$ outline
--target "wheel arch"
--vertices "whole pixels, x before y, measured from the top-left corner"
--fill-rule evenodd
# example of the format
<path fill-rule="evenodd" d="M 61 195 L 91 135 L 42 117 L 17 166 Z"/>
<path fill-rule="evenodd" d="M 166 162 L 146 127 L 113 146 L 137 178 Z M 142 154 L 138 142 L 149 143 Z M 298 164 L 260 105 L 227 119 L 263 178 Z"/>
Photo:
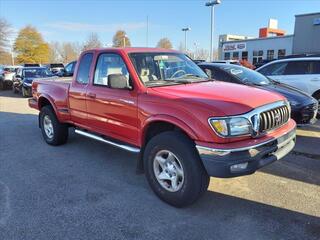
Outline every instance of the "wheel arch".
<path fill-rule="evenodd" d="M 180 120 L 174 117 L 163 115 L 159 115 L 148 119 L 144 122 L 141 134 L 141 140 L 140 138 L 141 148 L 140 155 L 139 155 L 137 163 L 137 172 L 139 173 L 143 173 L 144 171 L 143 156 L 145 147 L 149 140 L 153 137 L 163 132 L 168 131 L 178 131 L 182 133 L 188 137 L 192 140 L 193 140 L 197 139 L 197 135 L 195 133 L 187 124 Z"/>

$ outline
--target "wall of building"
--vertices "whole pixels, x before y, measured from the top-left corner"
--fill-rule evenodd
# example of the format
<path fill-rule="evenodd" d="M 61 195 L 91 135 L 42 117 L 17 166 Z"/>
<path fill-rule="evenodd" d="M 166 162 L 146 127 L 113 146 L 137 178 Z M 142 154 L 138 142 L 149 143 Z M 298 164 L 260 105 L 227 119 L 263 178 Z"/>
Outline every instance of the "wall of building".
<path fill-rule="evenodd" d="M 295 24 L 293 44 L 293 54 L 301 54 L 308 53 L 306 54 L 316 53 L 320 53 L 320 12 L 318 13 L 296 15 Z"/>
<path fill-rule="evenodd" d="M 285 55 L 289 55 L 292 54 L 293 35 L 285 35 L 287 36 L 263 38 L 251 39 L 236 41 L 229 41 L 223 43 L 221 48 L 222 56 L 221 54 L 222 59 L 226 59 L 226 53 L 230 53 L 230 59 L 234 59 L 235 52 L 239 52 L 239 59 L 243 59 L 243 52 L 248 52 L 248 60 L 250 63 L 254 63 L 254 58 L 264 59 L 268 59 L 268 50 L 274 50 L 273 60 L 274 59 L 278 58 L 278 50 L 285 50 Z M 232 47 L 227 48 L 229 50 L 225 50 L 226 45 L 232 46 L 233 42 L 238 45 L 245 44 L 245 48 L 241 49 L 230 50 Z"/>

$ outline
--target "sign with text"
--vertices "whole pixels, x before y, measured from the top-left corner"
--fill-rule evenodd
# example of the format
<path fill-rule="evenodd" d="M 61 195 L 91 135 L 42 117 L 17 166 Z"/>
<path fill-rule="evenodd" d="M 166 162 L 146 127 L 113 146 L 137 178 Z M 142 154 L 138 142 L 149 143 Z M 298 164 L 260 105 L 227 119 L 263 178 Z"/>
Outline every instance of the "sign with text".
<path fill-rule="evenodd" d="M 246 49 L 246 43 L 242 42 L 243 43 L 225 43 L 223 46 L 223 50 L 224 52 L 237 51 L 245 51 Z"/>

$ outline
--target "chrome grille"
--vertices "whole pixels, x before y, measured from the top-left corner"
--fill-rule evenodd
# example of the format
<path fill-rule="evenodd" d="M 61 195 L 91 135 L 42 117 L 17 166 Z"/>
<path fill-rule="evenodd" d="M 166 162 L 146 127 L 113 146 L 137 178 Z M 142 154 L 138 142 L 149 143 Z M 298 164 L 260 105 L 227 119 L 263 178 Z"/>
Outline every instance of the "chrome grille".
<path fill-rule="evenodd" d="M 285 105 L 260 113 L 259 120 L 259 132 L 262 133 L 276 128 L 284 124 L 288 121 L 290 117 L 290 113 L 288 107 Z"/>

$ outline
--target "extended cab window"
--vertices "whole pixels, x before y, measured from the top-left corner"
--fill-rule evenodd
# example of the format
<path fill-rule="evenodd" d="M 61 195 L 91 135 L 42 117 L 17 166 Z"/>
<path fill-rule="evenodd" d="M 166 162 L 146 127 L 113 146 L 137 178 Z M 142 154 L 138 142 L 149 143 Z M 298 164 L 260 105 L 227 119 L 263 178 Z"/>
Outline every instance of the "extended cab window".
<path fill-rule="evenodd" d="M 88 53 L 82 56 L 84 57 L 81 58 L 78 70 L 78 73 L 76 79 L 77 82 L 83 84 L 87 84 L 89 81 L 89 77 L 90 69 L 93 57 L 93 55 L 92 53 Z"/>
<path fill-rule="evenodd" d="M 121 56 L 117 54 L 105 53 L 106 54 L 101 54 L 98 59 L 95 71 L 94 80 L 94 85 L 99 85 L 108 86 L 108 77 L 112 74 L 120 74 L 126 77 L 127 81 L 129 81 L 129 73 L 125 64 Z"/>

